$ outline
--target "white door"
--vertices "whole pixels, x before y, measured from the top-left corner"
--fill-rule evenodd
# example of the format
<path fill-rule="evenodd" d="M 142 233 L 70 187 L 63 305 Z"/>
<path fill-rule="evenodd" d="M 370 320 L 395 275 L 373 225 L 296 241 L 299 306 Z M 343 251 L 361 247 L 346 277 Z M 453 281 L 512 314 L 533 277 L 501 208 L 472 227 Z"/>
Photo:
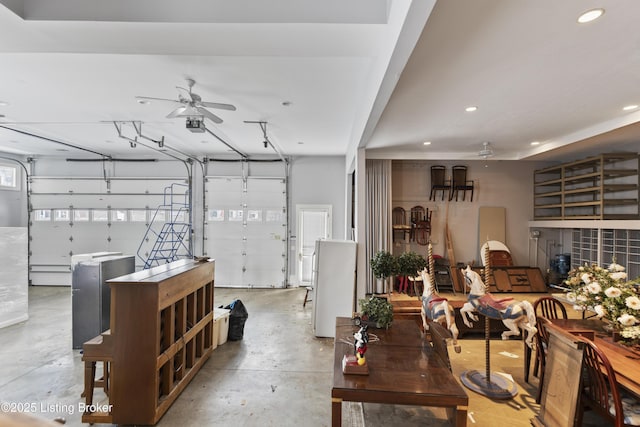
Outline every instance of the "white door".
<path fill-rule="evenodd" d="M 296 246 L 298 262 L 297 275 L 300 286 L 308 286 L 312 283 L 313 255 L 315 248 L 315 241 L 319 239 L 329 239 L 332 237 L 331 232 L 331 205 L 299 205 L 296 207 L 297 215 L 297 242 Z"/>

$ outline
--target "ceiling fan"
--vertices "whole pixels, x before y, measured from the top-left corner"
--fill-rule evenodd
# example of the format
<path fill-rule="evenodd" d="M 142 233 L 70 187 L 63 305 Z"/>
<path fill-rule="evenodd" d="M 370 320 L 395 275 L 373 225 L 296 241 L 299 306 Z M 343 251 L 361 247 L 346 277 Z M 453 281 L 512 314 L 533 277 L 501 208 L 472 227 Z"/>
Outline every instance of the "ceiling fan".
<path fill-rule="evenodd" d="M 175 87 L 180 90 L 177 99 L 170 99 L 139 96 L 134 97 L 138 100 L 145 101 L 153 100 L 154 101 L 165 101 L 183 104 L 174 110 L 166 116 L 167 118 L 184 117 L 205 117 L 218 124 L 224 122 L 221 118 L 207 110 L 206 108 L 212 108 L 235 111 L 236 107 L 230 104 L 218 103 L 202 101 L 201 96 L 191 91 L 196 82 L 192 78 L 187 78 L 188 89 L 178 86 Z"/>

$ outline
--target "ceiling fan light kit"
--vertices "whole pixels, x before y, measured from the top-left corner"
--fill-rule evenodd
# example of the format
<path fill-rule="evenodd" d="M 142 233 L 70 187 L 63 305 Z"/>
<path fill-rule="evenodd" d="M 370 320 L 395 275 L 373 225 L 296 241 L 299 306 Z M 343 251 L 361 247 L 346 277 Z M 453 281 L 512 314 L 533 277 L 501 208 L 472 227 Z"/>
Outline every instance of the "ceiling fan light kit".
<path fill-rule="evenodd" d="M 493 150 L 490 142 L 483 142 L 483 147 L 478 154 L 478 155 L 482 157 L 486 160 L 489 157 L 493 156 Z"/>
<path fill-rule="evenodd" d="M 196 133 L 204 133 L 205 131 L 205 125 L 203 120 L 199 118 L 191 117 L 187 117 L 186 122 L 186 128 L 190 131 Z"/>

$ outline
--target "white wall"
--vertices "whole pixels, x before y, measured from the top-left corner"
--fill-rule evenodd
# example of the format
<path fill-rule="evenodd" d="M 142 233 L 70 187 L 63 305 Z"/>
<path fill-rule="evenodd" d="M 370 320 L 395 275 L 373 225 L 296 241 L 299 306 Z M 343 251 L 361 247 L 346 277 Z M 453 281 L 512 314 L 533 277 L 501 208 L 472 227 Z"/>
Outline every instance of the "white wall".
<path fill-rule="evenodd" d="M 0 272 L 0 301 L 0 328 L 24 321 L 28 319 L 28 267 L 27 263 L 28 245 L 27 227 L 0 227 Z"/>
<path fill-rule="evenodd" d="M 289 275 L 291 284 L 296 282 L 293 278 L 297 277 L 296 240 L 297 219 L 295 213 L 297 204 L 332 205 L 332 239 L 345 239 L 346 209 L 345 205 L 346 195 L 346 188 L 345 184 L 347 174 L 344 156 L 331 156 L 329 157 L 304 157 L 294 158 L 291 162 L 289 185 L 289 234 L 291 238 L 289 245 Z"/>
<path fill-rule="evenodd" d="M 0 164 L 17 168 L 17 182 L 18 186 L 15 190 L 11 189 L 0 189 L 0 227 L 27 227 L 27 213 L 26 190 L 25 172 L 18 159 L 12 160 L 14 157 L 0 155 Z"/>
<path fill-rule="evenodd" d="M 478 161 L 458 162 L 408 161 L 393 161 L 393 206 L 401 206 L 409 209 L 416 204 L 434 210 L 432 220 L 432 239 L 434 246 L 434 253 L 447 257 L 444 238 L 447 216 L 453 244 L 456 261 L 466 263 L 473 262 L 480 263 L 479 249 L 486 239 L 478 236 L 478 214 L 481 206 L 506 208 L 506 244 L 510 248 L 515 265 L 530 265 L 528 221 L 533 218 L 533 170 L 546 166 L 548 163 L 520 161 Z M 452 165 L 461 164 L 468 166 L 468 178 L 475 181 L 475 189 L 473 202 L 469 201 L 469 192 L 466 201 L 462 200 L 447 202 L 447 196 L 443 202 L 439 193 L 435 201 L 429 201 L 430 183 L 430 167 L 433 163 L 447 166 L 449 176 Z M 411 249 L 426 255 L 426 247 L 412 244 Z M 405 249 L 400 247 L 395 250 Z"/>
<path fill-rule="evenodd" d="M 345 239 L 345 218 L 346 214 L 345 203 L 345 184 L 347 175 L 344 156 L 337 156 L 333 157 L 302 157 L 294 159 L 291 163 L 290 188 L 290 233 L 295 233 L 296 227 L 295 208 L 296 204 L 325 204 L 332 205 L 333 218 L 332 235 L 334 239 Z"/>
<path fill-rule="evenodd" d="M 25 197 L 23 191 L 17 191 L 0 189 L 0 227 L 5 227 L 26 226 L 26 206 Z"/>

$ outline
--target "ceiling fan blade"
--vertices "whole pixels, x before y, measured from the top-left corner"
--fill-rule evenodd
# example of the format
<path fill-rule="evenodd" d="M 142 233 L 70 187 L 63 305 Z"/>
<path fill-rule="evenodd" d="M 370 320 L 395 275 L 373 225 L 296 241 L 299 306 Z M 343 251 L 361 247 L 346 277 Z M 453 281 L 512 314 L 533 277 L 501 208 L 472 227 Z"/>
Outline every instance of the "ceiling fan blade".
<path fill-rule="evenodd" d="M 223 120 L 214 114 L 204 108 L 200 107 L 196 107 L 196 108 L 204 117 L 208 118 L 215 123 L 219 124 L 223 122 Z"/>
<path fill-rule="evenodd" d="M 187 108 L 187 106 L 183 106 L 179 107 L 170 113 L 165 117 L 169 118 L 173 118 L 183 116 L 183 114 Z"/>
<path fill-rule="evenodd" d="M 173 99 L 168 99 L 151 97 L 141 96 L 135 96 L 135 99 L 144 100 L 161 101 L 170 102 L 179 103 L 180 101 Z"/>
<path fill-rule="evenodd" d="M 207 102 L 199 102 L 200 105 L 204 107 L 210 108 L 223 109 L 223 110 L 236 111 L 236 107 L 234 105 L 221 103 Z"/>

